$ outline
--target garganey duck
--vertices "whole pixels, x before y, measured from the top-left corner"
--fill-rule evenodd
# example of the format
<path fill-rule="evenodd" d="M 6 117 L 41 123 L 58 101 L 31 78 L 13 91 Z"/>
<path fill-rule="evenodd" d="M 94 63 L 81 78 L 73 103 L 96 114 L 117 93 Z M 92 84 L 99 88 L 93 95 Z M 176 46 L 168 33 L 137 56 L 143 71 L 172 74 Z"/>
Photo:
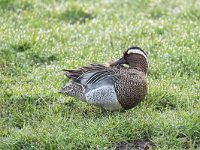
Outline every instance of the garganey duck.
<path fill-rule="evenodd" d="M 110 111 L 125 110 L 132 108 L 142 101 L 147 93 L 147 86 L 146 77 L 148 66 L 148 61 L 146 53 L 142 49 L 138 47 L 130 47 L 125 51 L 120 59 L 113 63 L 108 66 L 97 64 L 92 64 L 89 66 L 71 70 L 72 69 L 68 69 L 64 70 L 66 76 L 70 79 L 68 84 L 62 88 L 59 92 L 68 96 L 76 97 L 81 100 L 93 105 L 97 106 Z"/>

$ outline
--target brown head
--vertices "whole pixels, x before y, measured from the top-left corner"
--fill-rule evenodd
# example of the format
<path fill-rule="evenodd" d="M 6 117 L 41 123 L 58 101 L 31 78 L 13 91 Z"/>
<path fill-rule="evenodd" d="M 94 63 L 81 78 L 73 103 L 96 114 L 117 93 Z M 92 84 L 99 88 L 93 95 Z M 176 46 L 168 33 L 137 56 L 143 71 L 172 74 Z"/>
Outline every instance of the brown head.
<path fill-rule="evenodd" d="M 124 64 L 127 64 L 130 68 L 135 69 L 136 69 L 145 73 L 146 75 L 148 68 L 148 59 L 146 54 L 141 48 L 137 47 L 131 47 L 126 50 L 121 58 L 112 64 L 110 65 L 113 66 Z"/>

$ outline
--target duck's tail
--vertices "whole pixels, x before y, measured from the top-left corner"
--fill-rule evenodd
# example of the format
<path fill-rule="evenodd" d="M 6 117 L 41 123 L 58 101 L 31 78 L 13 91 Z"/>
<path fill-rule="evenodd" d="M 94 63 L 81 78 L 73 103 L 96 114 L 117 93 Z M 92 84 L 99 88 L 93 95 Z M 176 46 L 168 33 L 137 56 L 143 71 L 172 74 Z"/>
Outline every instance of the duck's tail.
<path fill-rule="evenodd" d="M 60 89 L 58 92 L 63 94 L 66 95 L 74 97 L 78 97 L 77 98 L 84 101 L 85 97 L 84 87 L 81 85 L 77 83 L 72 81 L 72 82 L 69 83 Z"/>

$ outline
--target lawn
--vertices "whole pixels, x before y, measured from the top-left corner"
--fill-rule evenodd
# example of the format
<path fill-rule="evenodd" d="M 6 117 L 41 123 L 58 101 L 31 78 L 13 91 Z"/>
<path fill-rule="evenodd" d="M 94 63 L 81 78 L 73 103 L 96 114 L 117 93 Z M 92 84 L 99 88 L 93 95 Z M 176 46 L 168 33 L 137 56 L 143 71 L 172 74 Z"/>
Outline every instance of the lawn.
<path fill-rule="evenodd" d="M 120 149 L 124 148 L 176 149 L 200 149 L 200 8 L 200 0 L 194 0 L 123 0 L 68 0 L 0 0 L 0 146 L 0 150 L 37 149 Z M 149 90 L 145 100 L 136 107 L 125 112 L 105 112 L 100 109 L 82 102 L 77 99 L 61 95 L 56 92 L 68 81 L 61 70 L 65 68 L 75 68 L 93 63 L 103 63 L 110 62 L 120 57 L 125 49 L 133 45 L 141 47 L 148 55 L 149 60 L 148 83 Z"/>

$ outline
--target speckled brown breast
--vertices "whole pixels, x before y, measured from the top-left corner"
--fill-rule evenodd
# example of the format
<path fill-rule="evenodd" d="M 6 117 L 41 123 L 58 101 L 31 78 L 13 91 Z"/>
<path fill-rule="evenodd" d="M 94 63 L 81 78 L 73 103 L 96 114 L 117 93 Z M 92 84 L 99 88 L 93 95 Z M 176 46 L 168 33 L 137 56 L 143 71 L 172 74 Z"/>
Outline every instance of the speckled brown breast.
<path fill-rule="evenodd" d="M 128 109 L 132 108 L 142 101 L 147 93 L 147 83 L 145 79 L 145 75 L 144 73 L 134 69 L 128 69 L 130 70 L 125 69 L 121 69 L 119 73 L 120 75 L 114 86 L 115 86 L 115 90 L 117 95 L 118 100 L 122 107 L 127 110 Z"/>

